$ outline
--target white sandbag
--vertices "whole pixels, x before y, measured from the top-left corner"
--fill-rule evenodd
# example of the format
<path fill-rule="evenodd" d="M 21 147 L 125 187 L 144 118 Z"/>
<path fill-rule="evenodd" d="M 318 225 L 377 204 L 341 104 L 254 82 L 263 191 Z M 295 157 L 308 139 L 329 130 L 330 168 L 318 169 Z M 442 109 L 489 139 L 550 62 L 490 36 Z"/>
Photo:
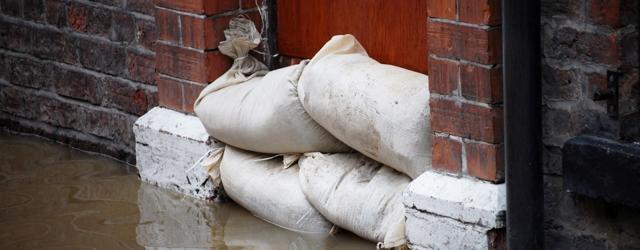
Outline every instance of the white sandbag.
<path fill-rule="evenodd" d="M 260 218 L 273 224 L 290 230 L 309 233 L 328 233 L 333 225 L 321 216 L 318 211 L 312 207 L 306 199 L 300 187 L 298 174 L 299 168 L 297 164 L 285 169 L 281 159 L 266 155 L 245 151 L 227 146 L 220 166 L 220 174 L 226 194 L 233 200 Z"/>
<path fill-rule="evenodd" d="M 414 178 L 430 168 L 431 156 L 431 134 L 429 120 L 429 99 L 428 80 L 426 75 L 390 65 L 381 64 L 367 56 L 366 51 L 352 35 L 339 35 L 334 37 L 316 54 L 303 71 L 298 84 L 298 92 L 304 108 L 313 119 L 341 141 L 368 156 Z"/>
<path fill-rule="evenodd" d="M 331 152 L 347 152 L 349 148 L 326 131 L 308 116 L 298 99 L 295 83 L 298 74 L 303 65 L 295 65 L 270 72 L 264 77 L 255 77 L 246 82 L 225 87 L 202 97 L 195 108 L 195 113 L 199 117 L 208 133 L 215 138 L 235 147 L 257 152 L 278 154 L 283 153 L 300 153 L 312 151 Z M 214 83 L 206 88 L 211 87 Z"/>
<path fill-rule="evenodd" d="M 394 170 L 368 158 L 359 153 L 341 154 L 332 154 L 310 153 L 303 156 L 300 160 L 300 182 L 302 189 L 308 200 L 323 216 L 336 225 L 367 239 L 378 242 L 378 246 L 384 248 L 396 247 L 405 243 L 405 229 L 404 208 L 402 202 L 402 192 L 410 182 L 410 178 Z"/>
<path fill-rule="evenodd" d="M 231 69 L 206 87 L 200 94 L 194 105 L 195 112 L 210 135 L 219 140 L 236 147 L 257 152 L 278 154 L 285 153 L 300 153 L 312 151 L 331 152 L 345 152 L 351 149 L 339 141 L 309 117 L 299 101 L 296 85 L 305 63 L 266 73 L 267 67 L 247 53 L 260 44 L 260 36 L 251 20 L 241 17 L 236 17 L 231 20 L 229 29 L 225 30 L 226 40 L 220 43 L 219 47 L 222 53 L 235 59 Z"/>

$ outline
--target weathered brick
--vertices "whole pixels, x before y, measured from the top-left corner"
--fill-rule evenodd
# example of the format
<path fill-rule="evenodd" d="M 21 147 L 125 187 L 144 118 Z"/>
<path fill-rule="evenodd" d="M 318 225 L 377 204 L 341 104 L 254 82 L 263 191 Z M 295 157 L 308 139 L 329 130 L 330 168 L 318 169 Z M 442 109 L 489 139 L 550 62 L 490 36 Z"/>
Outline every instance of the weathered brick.
<path fill-rule="evenodd" d="M 126 112 L 138 115 L 142 115 L 151 108 L 155 104 L 153 96 L 157 94 L 155 91 L 150 91 L 142 88 L 134 83 L 111 77 L 107 77 L 104 84 L 105 90 L 103 101 L 104 106 L 116 108 Z"/>
<path fill-rule="evenodd" d="M 192 113 L 194 112 L 193 108 L 195 101 L 199 95 L 202 90 L 207 86 L 203 84 L 197 84 L 185 83 L 183 86 L 184 99 L 183 104 L 183 109 L 185 112 Z"/>
<path fill-rule="evenodd" d="M 486 25 L 499 25 L 501 20 L 501 0 L 477 0 L 469 1 L 463 0 L 459 2 L 459 17 L 460 21 L 470 23 Z"/>
<path fill-rule="evenodd" d="M 61 61 L 69 64 L 73 64 L 77 62 L 76 47 L 76 41 L 74 37 L 70 35 L 61 32 L 48 30 L 49 29 L 28 29 L 29 35 L 24 34 L 30 40 L 27 42 L 28 50 L 24 51 L 38 57 L 57 61 Z"/>
<path fill-rule="evenodd" d="M 182 45 L 188 47 L 200 49 L 212 49 L 217 48 L 219 42 L 224 40 L 224 31 L 227 27 L 228 23 L 232 16 L 202 18 L 190 16 L 180 15 L 182 31 Z"/>
<path fill-rule="evenodd" d="M 127 67 L 128 73 L 127 77 L 130 79 L 152 85 L 155 84 L 156 75 L 155 68 L 155 55 L 147 55 L 136 53 L 130 50 L 127 54 Z"/>
<path fill-rule="evenodd" d="M 24 26 L 11 23 L 0 20 L 0 47 L 6 48 L 10 48 L 11 50 L 23 52 L 28 52 L 32 43 L 31 37 L 29 34 L 29 30 Z"/>
<path fill-rule="evenodd" d="M 620 0 L 587 0 L 587 14 L 588 20 L 594 23 L 612 26 L 614 27 L 620 25 Z"/>
<path fill-rule="evenodd" d="M 428 5 L 427 9 L 429 17 L 444 18 L 444 19 L 455 20 L 456 18 L 456 0 L 427 0 Z"/>
<path fill-rule="evenodd" d="M 542 66 L 542 88 L 543 96 L 545 101 L 565 101 L 578 100 L 581 96 L 581 89 L 579 85 L 579 80 L 578 78 L 581 73 L 570 70 L 563 70 L 554 68 L 547 65 Z"/>
<path fill-rule="evenodd" d="M 6 80 L 13 84 L 33 88 L 45 89 L 49 87 L 50 79 L 52 71 L 50 65 L 26 58 L 18 57 L 7 55 L 5 58 L 6 67 L 8 67 L 7 77 Z"/>
<path fill-rule="evenodd" d="M 144 20 L 136 20 L 136 27 L 135 40 L 138 45 L 140 45 L 146 49 L 151 51 L 155 50 L 153 48 L 158 37 L 156 30 L 155 22 Z"/>
<path fill-rule="evenodd" d="M 169 11 L 162 9 L 156 8 L 155 14 L 155 18 L 156 22 L 158 40 L 169 42 L 176 45 L 180 43 L 180 25 L 178 24 L 179 18 L 178 14 L 174 12 Z"/>
<path fill-rule="evenodd" d="M 46 3 L 46 19 L 49 24 L 59 27 L 63 27 L 67 25 L 66 13 L 66 9 L 63 0 L 47 0 Z"/>
<path fill-rule="evenodd" d="M 182 83 L 174 80 L 170 78 L 160 75 L 157 80 L 158 92 L 159 105 L 163 107 L 169 108 L 173 110 L 184 112 L 183 107 L 183 87 Z"/>
<path fill-rule="evenodd" d="M 120 42 L 126 42 L 128 43 L 134 41 L 136 36 L 137 28 L 134 17 L 128 13 L 116 12 L 111 12 L 112 16 L 111 18 L 112 22 L 111 27 L 111 31 L 109 32 L 109 36 L 110 40 Z"/>
<path fill-rule="evenodd" d="M 555 29 L 549 31 L 549 38 L 544 40 L 544 56 L 550 59 L 569 61 L 593 62 L 600 64 L 607 64 L 614 67 L 620 64 L 620 56 L 618 44 L 618 36 L 615 34 L 605 34 L 586 32 L 580 32 L 570 27 Z"/>
<path fill-rule="evenodd" d="M 432 138 L 432 165 L 433 169 L 444 171 L 452 173 L 460 173 L 462 165 L 462 159 L 461 154 L 462 146 L 460 142 L 446 137 L 434 136 Z"/>
<path fill-rule="evenodd" d="M 102 83 L 102 79 L 94 75 L 85 72 L 70 70 L 56 69 L 57 74 L 59 74 L 58 79 L 54 81 L 55 92 L 62 96 L 87 101 L 94 104 L 99 104 L 101 101 L 102 92 L 101 87 Z"/>
<path fill-rule="evenodd" d="M 503 93 L 502 78 L 502 73 L 501 68 L 496 67 L 488 68 L 478 66 L 470 64 L 462 64 L 460 71 L 460 78 L 462 89 L 462 96 L 470 100 L 487 103 L 497 103 L 502 102 Z"/>
<path fill-rule="evenodd" d="M 157 6 L 161 6 L 167 8 L 189 12 L 199 14 L 215 14 L 237 9 L 239 8 L 239 0 L 218 0 L 214 1 L 206 0 L 193 0 L 189 1 L 173 0 L 156 0 L 154 1 Z"/>
<path fill-rule="evenodd" d="M 582 18 L 584 9 L 582 6 L 583 0 L 541 0 L 541 9 L 540 13 L 542 17 L 550 17 L 554 16 L 563 15 L 568 16 L 572 18 Z"/>
<path fill-rule="evenodd" d="M 478 143 L 469 141 L 465 141 L 464 144 L 466 156 L 468 174 L 477 178 L 494 182 L 502 182 L 504 179 L 504 153 L 502 144 L 496 144 Z"/>
<path fill-rule="evenodd" d="M 28 118 L 32 118 L 33 113 L 26 109 L 24 97 L 25 97 L 25 94 L 21 92 L 17 88 L 8 85 L 0 84 L 0 110 L 8 113 L 13 114 L 19 117 Z"/>
<path fill-rule="evenodd" d="M 502 108 L 498 106 L 491 108 L 483 107 L 465 103 L 461 103 L 449 100 L 437 99 L 432 98 L 430 101 L 431 115 L 431 127 L 434 132 L 440 132 L 481 141 L 493 143 L 500 143 L 502 140 L 503 115 Z"/>
<path fill-rule="evenodd" d="M 44 4 L 43 0 L 24 0 L 24 18 L 30 20 L 34 20 L 40 22 L 40 21 L 44 21 Z"/>
<path fill-rule="evenodd" d="M 81 32 L 86 32 L 88 23 L 89 11 L 87 6 L 81 4 L 75 3 L 70 3 L 67 7 L 66 14 L 67 12 L 67 19 L 69 27 L 70 27 L 76 31 Z"/>
<path fill-rule="evenodd" d="M 7 15 L 11 16 L 20 17 L 22 16 L 23 8 L 23 4 L 22 0 L 0 0 L 0 4 L 2 7 L 2 12 Z"/>
<path fill-rule="evenodd" d="M 223 55 L 218 51 L 202 51 L 163 44 L 156 44 L 156 67 L 158 72 L 175 77 L 200 83 L 208 83 L 214 80 L 227 70 L 231 64 L 231 60 L 227 57 Z"/>
<path fill-rule="evenodd" d="M 457 59 L 463 59 L 483 64 L 496 64 L 501 62 L 501 30 L 499 27 L 495 28 L 483 29 L 448 23 L 429 21 L 428 28 L 429 53 L 442 57 Z"/>
<path fill-rule="evenodd" d="M 437 59 L 432 57 L 430 57 L 428 62 L 429 66 L 429 88 L 431 93 L 435 93 L 447 95 L 451 95 L 455 94 L 454 92 L 458 91 L 458 85 L 460 80 L 459 63 L 454 61 Z"/>
<path fill-rule="evenodd" d="M 138 12 L 146 14 L 153 15 L 154 11 L 154 5 L 153 0 L 127 0 L 126 5 L 126 9 L 132 11 Z"/>
<path fill-rule="evenodd" d="M 104 37 L 108 37 L 111 30 L 112 16 L 112 12 L 107 9 L 98 7 L 90 7 L 88 13 L 87 32 L 89 33 L 98 35 Z M 122 21 L 121 19 L 116 21 Z"/>
<path fill-rule="evenodd" d="M 99 41 L 93 41 L 86 39 L 78 39 L 77 44 L 78 44 L 77 51 L 78 49 L 79 62 L 85 67 L 109 74 L 114 75 L 123 75 L 125 67 L 126 57 L 124 48 L 118 46 L 110 43 Z"/>

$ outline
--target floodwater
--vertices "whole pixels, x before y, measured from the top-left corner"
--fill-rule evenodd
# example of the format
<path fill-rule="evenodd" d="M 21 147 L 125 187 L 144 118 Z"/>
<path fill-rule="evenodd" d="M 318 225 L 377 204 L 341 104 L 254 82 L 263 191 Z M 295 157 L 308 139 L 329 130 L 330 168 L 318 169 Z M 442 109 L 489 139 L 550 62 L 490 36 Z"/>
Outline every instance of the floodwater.
<path fill-rule="evenodd" d="M 217 203 L 194 199 L 140 182 L 134 168 L 104 157 L 83 152 L 37 138 L 0 133 L 0 249 L 129 249 L 188 248 L 237 249 L 241 248 L 258 249 L 373 249 L 375 245 L 346 232 L 341 232 L 333 236 L 317 236 L 300 234 L 276 227 L 257 218 L 233 202 Z"/>

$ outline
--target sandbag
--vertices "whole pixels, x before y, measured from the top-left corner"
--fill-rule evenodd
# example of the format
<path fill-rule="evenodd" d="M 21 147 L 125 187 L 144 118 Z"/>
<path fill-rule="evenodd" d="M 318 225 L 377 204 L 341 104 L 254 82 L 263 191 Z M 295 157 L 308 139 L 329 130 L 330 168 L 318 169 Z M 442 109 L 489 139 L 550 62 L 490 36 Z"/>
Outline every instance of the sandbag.
<path fill-rule="evenodd" d="M 404 208 L 402 202 L 402 193 L 410 181 L 409 177 L 366 157 L 360 153 L 340 154 L 332 154 L 310 153 L 304 155 L 300 160 L 300 182 L 302 189 L 308 200 L 323 216 L 336 225 L 352 232 L 366 239 L 378 242 L 378 247 L 387 248 L 399 246 L 405 243 L 405 229 Z"/>
<path fill-rule="evenodd" d="M 257 152 L 277 154 L 284 153 L 300 153 L 312 151 L 331 152 L 347 152 L 350 148 L 339 141 L 309 117 L 298 100 L 295 83 L 298 73 L 304 65 L 295 65 L 273 71 L 262 77 L 255 77 L 243 83 L 226 87 L 204 96 L 195 107 L 195 113 L 199 117 L 208 133 L 215 138 L 235 147 Z"/>
<path fill-rule="evenodd" d="M 341 141 L 358 151 L 370 157 L 414 178 L 430 168 L 431 156 L 431 134 L 429 120 L 429 99 L 428 80 L 426 75 L 390 65 L 381 64 L 369 57 L 358 41 L 352 35 L 340 35 L 332 38 L 313 58 L 305 68 L 299 80 L 298 91 L 303 107 L 314 120 Z"/>
<path fill-rule="evenodd" d="M 248 210 L 256 216 L 275 225 L 291 230 L 308 233 L 328 233 L 332 226 L 320 213 L 309 204 L 301 190 L 298 177 L 299 168 L 297 164 L 285 169 L 282 163 L 282 159 L 274 158 L 270 155 L 249 152 L 227 146 L 220 165 L 220 174 L 226 194 L 237 203 Z"/>
<path fill-rule="evenodd" d="M 230 145 L 250 151 L 278 154 L 293 154 L 313 151 L 328 152 L 345 152 L 351 149 L 335 138 L 307 115 L 298 98 L 296 85 L 301 72 L 305 65 L 304 63 L 280 69 L 267 73 L 266 66 L 250 55 L 249 51 L 260 43 L 260 35 L 251 21 L 243 17 L 237 17 L 231 20 L 229 29 L 225 30 L 226 40 L 220 43 L 220 52 L 235 59 L 231 69 L 206 87 L 195 101 L 194 108 L 195 113 L 200 119 L 208 133 L 215 138 Z"/>

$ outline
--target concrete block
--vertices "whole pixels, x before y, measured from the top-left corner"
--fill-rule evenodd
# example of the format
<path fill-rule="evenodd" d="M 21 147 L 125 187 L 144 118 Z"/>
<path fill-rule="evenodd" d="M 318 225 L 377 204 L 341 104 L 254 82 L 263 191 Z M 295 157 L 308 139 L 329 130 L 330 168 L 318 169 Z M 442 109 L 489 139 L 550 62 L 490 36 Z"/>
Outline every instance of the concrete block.
<path fill-rule="evenodd" d="M 495 184 L 470 178 L 461 178 L 433 172 L 426 172 L 412 181 L 403 195 L 403 201 L 406 207 L 412 208 L 450 218 L 466 223 L 472 223 L 491 228 L 502 228 L 505 224 L 506 198 L 506 188 L 505 184 Z"/>
<path fill-rule="evenodd" d="M 164 108 L 155 107 L 137 120 L 134 125 L 134 131 L 136 143 L 136 154 L 137 166 L 142 181 L 150 183 L 160 187 L 170 189 L 199 199 L 216 199 L 221 193 L 221 188 L 214 185 L 209 179 L 207 174 L 198 166 L 192 168 L 193 164 L 210 150 L 224 145 L 209 139 L 209 136 L 197 117 L 188 115 Z"/>
<path fill-rule="evenodd" d="M 411 182 L 403 194 L 403 202 L 405 206 L 406 223 L 406 234 L 410 247 L 414 249 L 492 249 L 501 244 L 496 242 L 495 229 L 505 228 L 506 200 L 506 189 L 504 184 L 495 184 L 471 178 L 463 177 L 462 178 L 433 172 L 426 172 Z"/>

